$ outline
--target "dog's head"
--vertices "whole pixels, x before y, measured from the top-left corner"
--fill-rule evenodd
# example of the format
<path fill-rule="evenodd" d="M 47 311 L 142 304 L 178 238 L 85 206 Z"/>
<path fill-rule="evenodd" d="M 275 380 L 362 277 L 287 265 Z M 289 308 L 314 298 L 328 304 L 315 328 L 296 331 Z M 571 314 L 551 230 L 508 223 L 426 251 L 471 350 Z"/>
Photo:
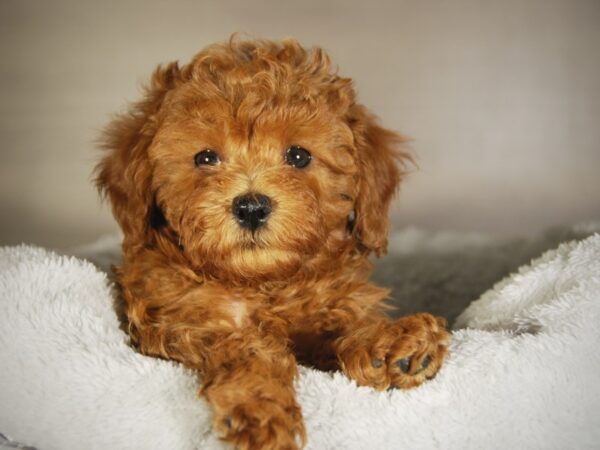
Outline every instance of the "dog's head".
<path fill-rule="evenodd" d="M 356 102 L 351 80 L 332 73 L 328 56 L 320 49 L 305 50 L 295 41 L 232 41 L 207 48 L 181 69 L 176 63 L 156 69 L 143 100 L 133 105 L 129 112 L 117 117 L 105 132 L 104 146 L 108 151 L 98 167 L 97 185 L 111 200 L 115 216 L 123 230 L 125 252 L 151 246 L 171 252 L 180 252 L 195 269 L 216 278 L 249 279 L 278 279 L 291 275 L 303 264 L 332 264 L 335 256 L 345 252 L 384 252 L 387 243 L 388 207 L 401 175 L 398 168 L 408 156 L 399 149 L 401 137 L 379 126 L 373 116 Z"/>

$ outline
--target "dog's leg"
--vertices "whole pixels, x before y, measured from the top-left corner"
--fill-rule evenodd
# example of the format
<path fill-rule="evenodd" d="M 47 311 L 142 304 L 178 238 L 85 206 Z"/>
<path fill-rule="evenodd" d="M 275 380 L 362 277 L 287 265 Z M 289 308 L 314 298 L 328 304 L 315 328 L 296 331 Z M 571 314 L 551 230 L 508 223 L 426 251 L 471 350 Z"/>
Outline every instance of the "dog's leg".
<path fill-rule="evenodd" d="M 273 336 L 260 335 L 258 331 L 246 331 L 234 333 L 218 342 L 212 350 L 203 373 L 203 385 L 200 391 L 214 408 L 214 430 L 225 440 L 232 443 L 236 449 L 245 450 L 255 449 L 290 450 L 300 448 L 305 440 L 305 433 L 300 409 L 295 399 L 293 382 L 298 373 L 295 358 L 287 348 L 285 341 Z"/>
<path fill-rule="evenodd" d="M 254 319 L 246 311 L 244 302 L 236 294 L 217 285 L 195 281 L 192 273 L 165 261 L 158 255 L 149 252 L 133 264 L 125 263 L 118 273 L 127 307 L 130 334 L 140 351 L 145 354 L 178 361 L 200 373 L 202 385 L 200 392 L 214 408 L 214 430 L 239 450 L 298 449 L 305 440 L 305 431 L 299 406 L 296 402 L 293 383 L 297 373 L 296 359 L 289 348 L 285 326 L 276 317 L 263 314 Z"/>
<path fill-rule="evenodd" d="M 446 323 L 443 318 L 437 318 L 429 314 L 421 313 L 391 321 L 383 318 L 359 322 L 355 328 L 350 328 L 339 338 L 333 344 L 341 367 L 347 376 L 355 380 L 360 385 L 368 385 L 380 390 L 391 388 L 409 388 L 417 386 L 426 380 L 434 377 L 441 366 L 447 351 L 449 335 L 445 328 Z"/>
<path fill-rule="evenodd" d="M 214 413 L 214 430 L 224 440 L 231 443 L 239 450 L 295 450 L 301 447 L 305 440 L 305 432 L 300 408 L 295 399 L 294 380 L 297 375 L 297 365 L 293 353 L 289 350 L 286 336 L 273 331 L 268 322 L 262 322 L 260 328 L 252 323 L 238 327 L 223 319 L 216 319 L 215 312 L 217 305 L 210 311 L 198 307 L 185 313 L 179 312 L 176 317 L 213 316 L 211 321 L 189 323 L 183 319 L 168 323 L 169 317 L 165 319 L 158 329 L 162 338 L 161 343 L 152 342 L 156 335 L 141 342 L 140 347 L 144 353 L 158 355 L 180 361 L 185 365 L 200 372 L 201 386 L 200 392 L 212 406 Z"/>
<path fill-rule="evenodd" d="M 359 384 L 382 390 L 390 387 L 407 388 L 416 386 L 437 373 L 447 352 L 449 335 L 445 328 L 445 320 L 425 313 L 409 316 L 393 321 L 384 314 L 385 307 L 380 306 L 389 292 L 370 284 L 364 284 L 355 289 L 346 289 L 322 287 L 313 294 L 313 298 L 298 303 L 302 306 L 301 310 L 291 304 L 286 311 L 293 326 L 290 332 L 300 361 L 327 370 L 340 369 Z M 302 321 L 293 321 L 293 317 L 303 317 Z M 312 312 L 308 317 L 306 311 Z"/>

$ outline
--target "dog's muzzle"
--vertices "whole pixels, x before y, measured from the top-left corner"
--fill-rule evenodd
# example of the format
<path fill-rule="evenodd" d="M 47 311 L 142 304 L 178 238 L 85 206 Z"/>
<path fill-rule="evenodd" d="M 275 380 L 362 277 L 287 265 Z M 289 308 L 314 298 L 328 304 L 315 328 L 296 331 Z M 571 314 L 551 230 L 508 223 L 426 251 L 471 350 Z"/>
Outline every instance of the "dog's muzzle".
<path fill-rule="evenodd" d="M 270 198 L 262 194 L 245 194 L 234 199 L 232 205 L 232 211 L 240 226 L 255 231 L 266 223 L 271 212 L 272 208 Z"/>

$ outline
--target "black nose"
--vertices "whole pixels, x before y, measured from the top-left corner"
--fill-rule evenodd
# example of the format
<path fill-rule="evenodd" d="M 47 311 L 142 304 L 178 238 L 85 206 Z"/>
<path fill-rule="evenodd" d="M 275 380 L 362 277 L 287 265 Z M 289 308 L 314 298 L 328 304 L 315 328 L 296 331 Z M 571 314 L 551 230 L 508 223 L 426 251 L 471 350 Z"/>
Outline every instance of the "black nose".
<path fill-rule="evenodd" d="M 253 231 L 266 223 L 271 212 L 271 201 L 267 196 L 260 194 L 247 194 L 242 196 L 237 197 L 233 200 L 232 211 L 238 222 L 242 227 L 250 229 Z"/>

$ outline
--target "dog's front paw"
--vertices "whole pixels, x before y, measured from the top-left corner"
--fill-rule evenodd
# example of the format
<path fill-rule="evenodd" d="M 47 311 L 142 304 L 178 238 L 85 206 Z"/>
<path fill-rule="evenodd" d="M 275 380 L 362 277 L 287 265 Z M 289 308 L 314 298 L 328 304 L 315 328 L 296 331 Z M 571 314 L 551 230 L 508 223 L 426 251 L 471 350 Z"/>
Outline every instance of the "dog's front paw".
<path fill-rule="evenodd" d="M 366 325 L 336 340 L 337 355 L 341 367 L 347 376 L 355 380 L 360 385 L 371 386 L 379 390 L 390 388 L 409 388 L 417 386 L 426 380 L 434 377 L 440 368 L 446 353 L 450 335 L 445 329 L 446 321 L 442 318 L 437 318 L 429 314 L 423 313 L 405 317 L 393 322 L 382 321 L 378 323 Z"/>
<path fill-rule="evenodd" d="M 216 407 L 214 429 L 222 439 L 232 444 L 236 450 L 297 450 L 303 447 L 305 439 L 305 431 L 300 408 L 295 403 L 286 405 L 268 398 L 264 398 L 257 392 L 256 397 L 241 399 L 225 408 Z"/>

